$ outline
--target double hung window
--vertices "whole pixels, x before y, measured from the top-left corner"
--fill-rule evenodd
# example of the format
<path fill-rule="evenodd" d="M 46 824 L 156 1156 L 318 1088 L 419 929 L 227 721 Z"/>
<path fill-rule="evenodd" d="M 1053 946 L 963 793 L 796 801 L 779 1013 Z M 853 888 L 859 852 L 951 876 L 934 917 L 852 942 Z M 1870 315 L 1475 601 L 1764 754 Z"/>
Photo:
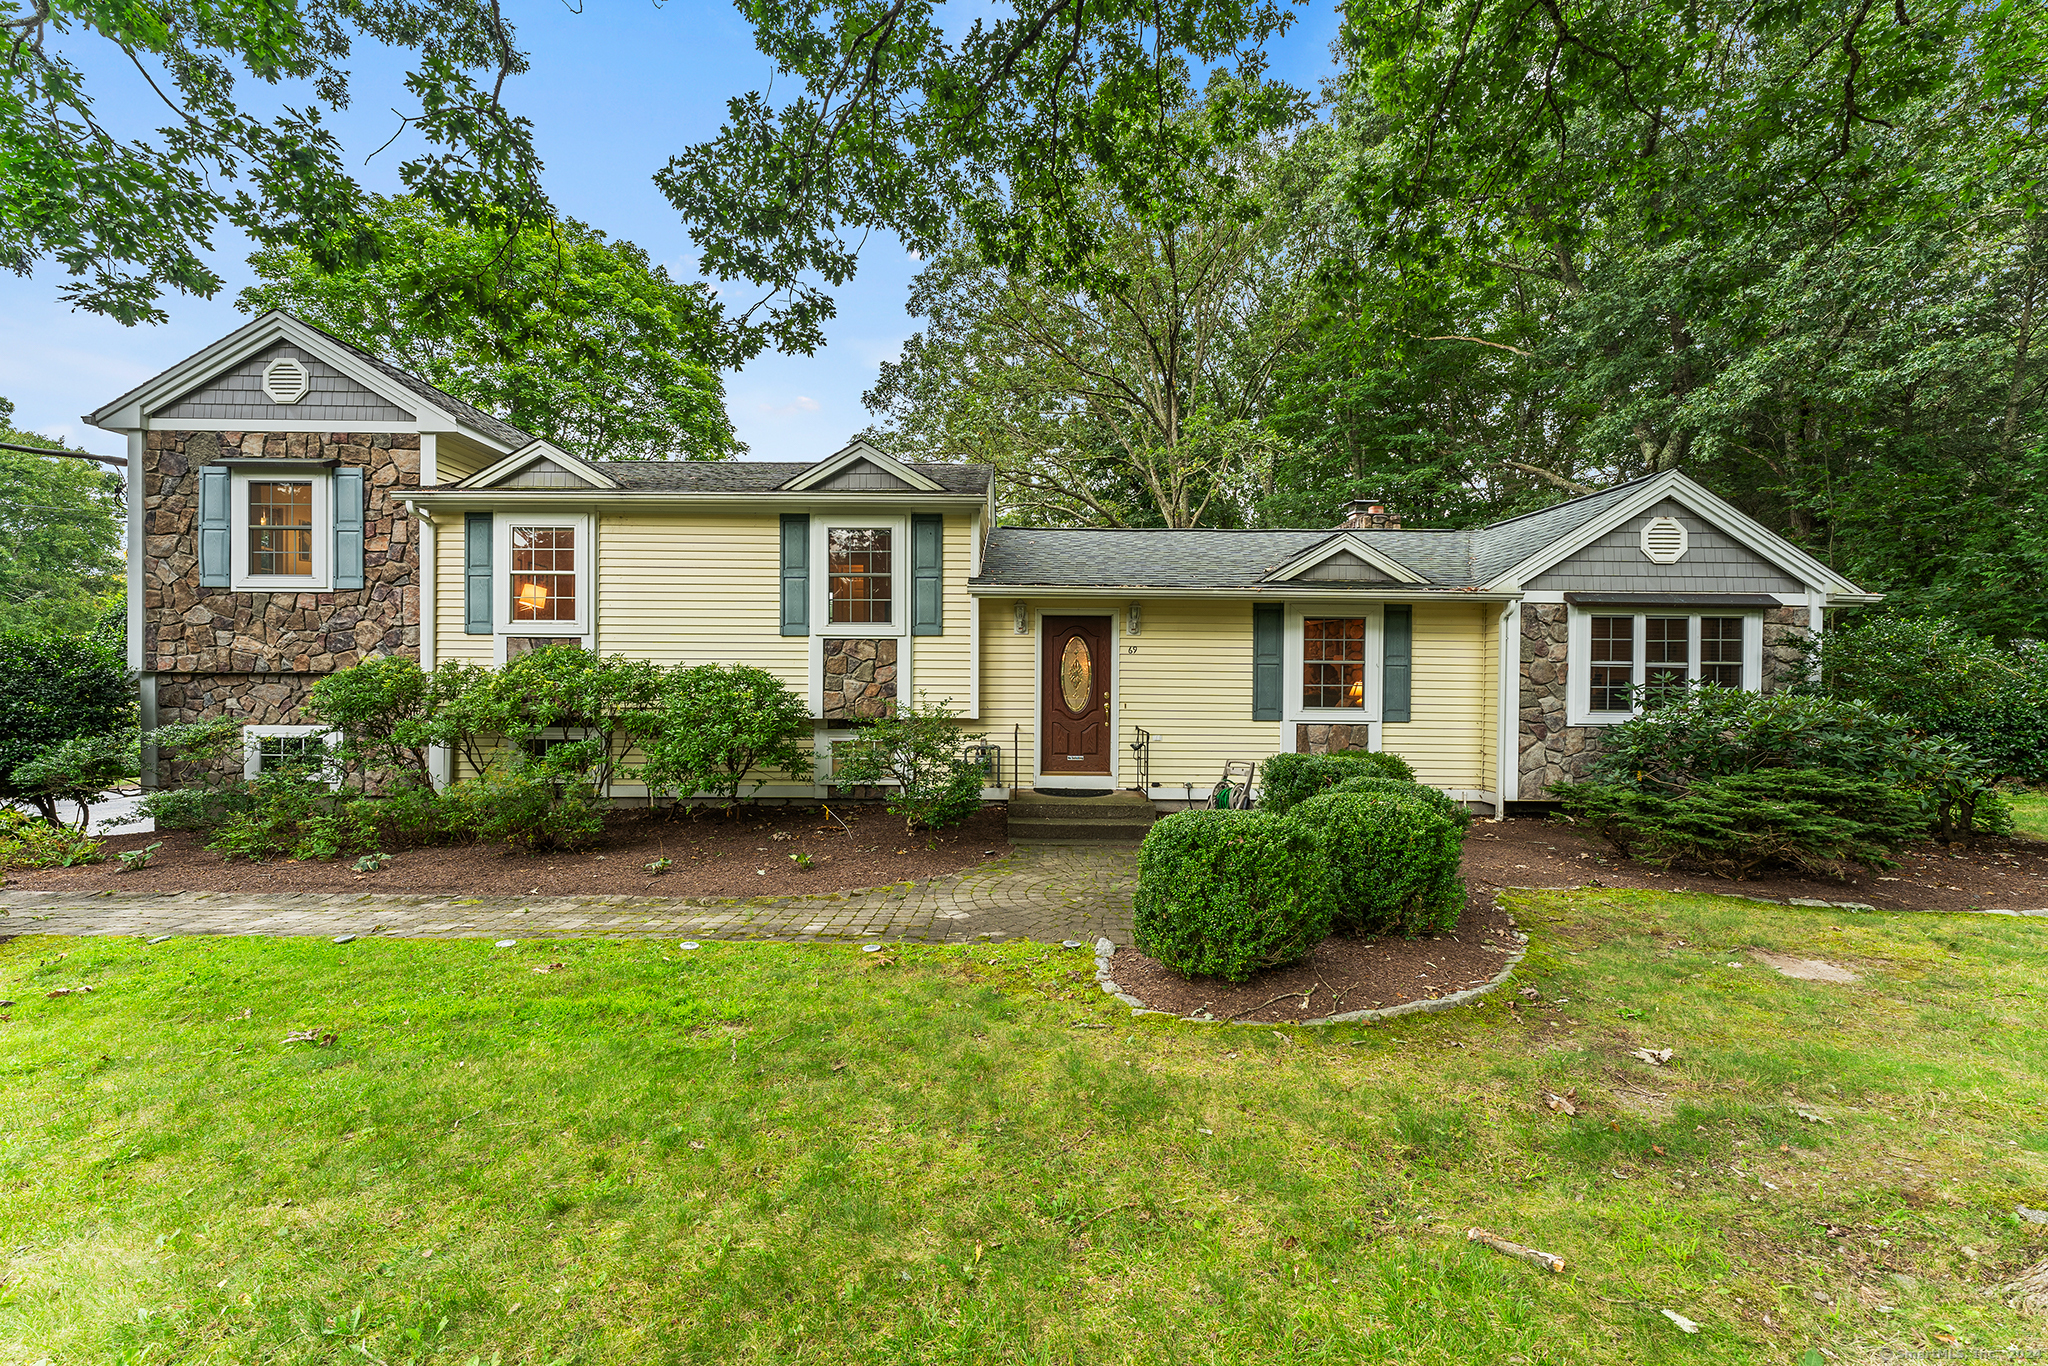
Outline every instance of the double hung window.
<path fill-rule="evenodd" d="M 1304 710 L 1363 710 L 1365 705 L 1366 621 L 1361 617 L 1305 617 L 1302 622 L 1302 656 L 1301 705 Z"/>
<path fill-rule="evenodd" d="M 832 527 L 827 532 L 829 619 L 830 624 L 889 624 L 893 618 L 893 530 L 885 527 Z"/>
<path fill-rule="evenodd" d="M 540 622 L 572 622 L 577 619 L 576 526 L 528 526 L 513 525 L 510 529 L 511 563 L 509 591 L 513 624 Z"/>
<path fill-rule="evenodd" d="M 305 578 L 310 581 L 314 575 L 314 488 L 311 480 L 251 480 L 245 486 L 247 501 L 246 536 L 246 574 L 251 577 Z"/>
<path fill-rule="evenodd" d="M 1585 663 L 1574 691 L 1575 723 L 1622 719 L 1700 682 L 1735 689 L 1758 687 L 1760 680 L 1761 619 L 1755 616 L 1660 613 L 1602 613 L 1595 610 L 1578 617 L 1576 653 Z"/>

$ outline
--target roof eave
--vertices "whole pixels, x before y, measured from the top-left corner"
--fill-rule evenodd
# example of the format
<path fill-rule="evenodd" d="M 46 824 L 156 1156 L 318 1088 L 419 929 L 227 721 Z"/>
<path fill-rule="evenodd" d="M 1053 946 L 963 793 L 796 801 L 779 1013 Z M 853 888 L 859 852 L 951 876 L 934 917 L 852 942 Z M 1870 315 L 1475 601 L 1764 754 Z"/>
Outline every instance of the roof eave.
<path fill-rule="evenodd" d="M 1424 583 L 1365 586 L 1328 585 L 1313 588 L 1297 584 L 1215 587 L 1134 583 L 1115 585 L 1078 585 L 1058 583 L 997 583 L 969 580 L 968 592 L 975 597 L 1015 597 L 1021 595 L 1055 595 L 1067 597 L 1200 597 L 1242 600 L 1277 599 L 1351 599 L 1405 601 L 1421 596 L 1459 601 L 1520 601 L 1523 593 Z"/>

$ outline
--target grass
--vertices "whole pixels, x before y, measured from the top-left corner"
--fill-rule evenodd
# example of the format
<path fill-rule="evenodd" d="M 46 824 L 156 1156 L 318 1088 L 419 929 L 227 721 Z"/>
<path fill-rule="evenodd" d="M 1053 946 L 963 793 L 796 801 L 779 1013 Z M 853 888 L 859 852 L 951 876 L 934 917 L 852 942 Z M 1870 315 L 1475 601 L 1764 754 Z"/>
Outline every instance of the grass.
<path fill-rule="evenodd" d="M 2008 794 L 2007 799 L 2012 806 L 2018 834 L 2035 839 L 2048 840 L 2048 791 L 2031 791 L 2015 794 Z"/>
<path fill-rule="evenodd" d="M 2048 1207 L 2047 923 L 1995 917 L 1857 914 L 1655 893 L 1528 894 L 1513 904 L 1536 940 L 1523 975 L 1545 998 L 1325 1032 L 1135 1020 L 1093 988 L 1087 953 L 1040 946 L 887 948 L 556 941 L 499 950 L 478 942 L 20 938 L 0 946 L 0 1131 L 0 1363 L 920 1362 L 1828 1362 L 1910 1350 L 2038 1345 L 2043 1332 L 1984 1292 L 2048 1253 L 2048 1228 L 2015 1221 L 2014 1206 Z M 1848 987 L 1790 981 L 1748 957 L 1758 947 L 1827 958 L 1865 974 Z M 1564 1256 L 1556 1276 L 1463 1239 L 1470 1224 Z M 1668 1068 L 1630 1059 L 1636 1045 L 1675 1050 Z M 293 1030 L 335 1033 L 332 1046 L 282 1041 Z M 1543 1091 L 1574 1098 L 1576 1118 L 1543 1107 Z"/>

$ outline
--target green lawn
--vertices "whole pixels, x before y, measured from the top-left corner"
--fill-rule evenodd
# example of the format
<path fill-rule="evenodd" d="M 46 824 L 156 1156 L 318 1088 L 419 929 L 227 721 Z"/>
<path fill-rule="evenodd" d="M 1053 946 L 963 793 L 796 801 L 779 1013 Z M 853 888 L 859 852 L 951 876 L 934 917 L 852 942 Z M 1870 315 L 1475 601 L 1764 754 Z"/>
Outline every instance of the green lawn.
<path fill-rule="evenodd" d="M 1852 1362 L 1879 1350 L 2038 1345 L 2044 1333 L 1981 1292 L 2048 1254 L 2048 1228 L 2014 1221 L 2014 1205 L 2048 1207 L 2048 923 L 1999 917 L 1853 915 L 1648 892 L 1527 895 L 1516 906 L 1537 940 L 1524 975 L 1546 1000 L 1325 1032 L 1136 1021 L 1092 987 L 1089 955 L 1034 945 L 889 949 L 584 941 L 524 943 L 18 939 L 0 946 L 0 1145 L 0 1362 L 861 1362 Z M 1867 974 L 1854 987 L 1793 982 L 1750 960 L 1753 946 L 1820 956 Z M 1555 1276 L 1463 1240 L 1473 1223 L 1568 1259 Z M 1541 1108 L 1541 1091 L 1575 1095 L 1575 1119 Z M 282 1041 L 290 1030 L 335 1031 L 334 1047 Z M 1668 1069 L 1629 1058 L 1634 1046 L 1674 1049 Z M 1685 1337 L 1661 1309 L 1702 1325 Z"/>
<path fill-rule="evenodd" d="M 2036 791 L 2007 797 L 2013 808 L 2018 831 L 2021 835 L 2037 839 L 2048 840 L 2048 792 Z"/>

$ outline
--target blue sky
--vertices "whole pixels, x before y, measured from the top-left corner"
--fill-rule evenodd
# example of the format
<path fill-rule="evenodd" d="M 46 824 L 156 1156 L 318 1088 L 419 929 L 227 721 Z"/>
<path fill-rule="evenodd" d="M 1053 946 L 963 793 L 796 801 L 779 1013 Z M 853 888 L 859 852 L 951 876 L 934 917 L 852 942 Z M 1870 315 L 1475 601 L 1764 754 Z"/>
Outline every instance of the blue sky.
<path fill-rule="evenodd" d="M 671 154 L 716 132 L 730 96 L 770 88 L 774 71 L 733 9 L 719 2 L 584 0 L 576 14 L 558 0 L 528 0 L 505 6 L 534 65 L 507 85 L 507 103 L 535 123 L 548 190 L 561 212 L 636 242 L 680 277 L 694 277 L 695 254 L 688 235 L 650 179 Z M 79 417 L 244 322 L 232 299 L 251 278 L 244 264 L 248 244 L 227 233 L 215 241 L 214 266 L 230 284 L 212 299 L 166 297 L 168 324 L 129 328 L 69 309 L 57 299 L 63 273 L 50 266 L 27 278 L 0 275 L 0 392 L 17 404 L 16 423 L 109 455 L 123 452 L 122 440 L 84 425 Z M 858 278 L 837 294 L 838 316 L 827 328 L 827 346 L 812 357 L 764 355 L 727 378 L 727 408 L 753 459 L 810 459 L 828 453 L 870 421 L 859 397 L 917 326 L 903 306 L 915 264 L 896 243 L 876 240 L 864 251 Z M 408 99 L 398 82 L 403 70 L 365 50 L 351 63 L 356 99 L 336 128 L 356 164 L 390 136 Z M 58 44 L 106 83 L 99 93 L 102 120 L 124 136 L 145 135 L 167 113 L 132 72 L 114 65 L 110 46 L 70 34 Z M 1330 0 L 1311 0 L 1272 57 L 1274 74 L 1312 90 L 1326 73 L 1339 18 Z M 371 189 L 393 190 L 403 141 L 360 172 Z M 964 20 L 993 6 L 961 6 Z M 274 93 L 249 89 L 252 103 Z"/>

